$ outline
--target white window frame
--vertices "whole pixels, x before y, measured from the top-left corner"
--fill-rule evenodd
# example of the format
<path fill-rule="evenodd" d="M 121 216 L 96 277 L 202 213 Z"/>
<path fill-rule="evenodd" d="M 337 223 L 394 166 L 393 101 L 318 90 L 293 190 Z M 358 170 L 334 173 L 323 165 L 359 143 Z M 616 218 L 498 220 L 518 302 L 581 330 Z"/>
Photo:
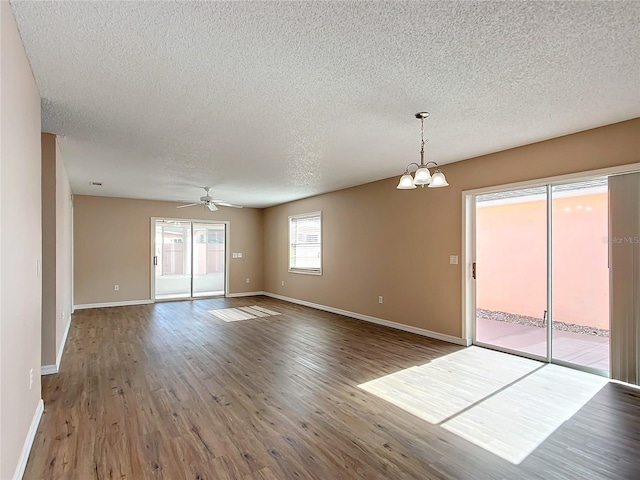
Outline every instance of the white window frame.
<path fill-rule="evenodd" d="M 322 211 L 318 211 L 307 213 L 288 216 L 288 272 L 295 273 L 313 275 L 322 275 L 323 256 L 322 252 L 323 248 L 323 230 L 322 226 L 323 220 L 322 215 Z M 309 217 L 319 217 L 320 221 L 319 241 L 320 247 L 320 268 L 291 268 L 291 248 L 292 247 L 291 230 L 292 220 L 297 219 L 311 218 Z"/>

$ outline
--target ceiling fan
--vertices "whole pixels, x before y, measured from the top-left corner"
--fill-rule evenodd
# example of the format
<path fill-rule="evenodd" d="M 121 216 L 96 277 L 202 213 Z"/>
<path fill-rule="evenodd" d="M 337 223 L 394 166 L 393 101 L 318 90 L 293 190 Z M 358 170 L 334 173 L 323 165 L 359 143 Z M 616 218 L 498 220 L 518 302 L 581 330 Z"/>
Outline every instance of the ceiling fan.
<path fill-rule="evenodd" d="M 218 210 L 217 206 L 220 206 L 236 208 L 243 208 L 242 206 L 233 204 L 220 200 L 213 199 L 209 194 L 211 187 L 202 187 L 205 191 L 205 196 L 200 197 L 199 202 L 183 205 L 178 206 L 177 208 L 182 208 L 199 205 L 203 205 L 207 207 L 210 211 L 214 211 Z"/>

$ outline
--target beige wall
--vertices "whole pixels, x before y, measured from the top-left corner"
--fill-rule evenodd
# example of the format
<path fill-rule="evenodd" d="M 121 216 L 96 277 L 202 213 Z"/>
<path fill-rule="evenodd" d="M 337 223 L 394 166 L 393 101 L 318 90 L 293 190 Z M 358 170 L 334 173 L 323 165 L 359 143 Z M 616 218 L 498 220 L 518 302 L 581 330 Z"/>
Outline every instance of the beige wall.
<path fill-rule="evenodd" d="M 71 301 L 72 275 L 72 196 L 70 184 L 64 162 L 56 141 L 56 195 L 55 202 L 56 234 L 56 307 L 55 338 L 56 360 L 61 354 L 60 349 L 63 348 L 62 342 L 69 322 L 72 309 Z"/>
<path fill-rule="evenodd" d="M 3 0 L 0 4 L 1 30 L 0 41 L 0 279 L 0 479 L 13 478 L 28 431 L 41 397 L 40 377 L 41 353 L 41 278 L 39 272 L 42 254 L 41 245 L 41 195 L 40 191 L 41 171 L 40 96 L 25 53 L 9 3 Z M 33 387 L 29 387 L 29 370 L 34 372 Z"/>
<path fill-rule="evenodd" d="M 42 157 L 41 170 L 42 174 L 41 183 L 42 188 L 41 197 L 42 219 L 42 333 L 41 339 L 42 351 L 42 365 L 55 365 L 56 353 L 56 344 L 55 340 L 56 332 L 56 136 L 51 134 L 41 133 L 41 147 Z"/>
<path fill-rule="evenodd" d="M 78 305 L 151 299 L 150 282 L 151 242 L 150 237 L 151 217 L 178 218 L 230 222 L 230 252 L 243 252 L 243 258 L 229 259 L 229 294 L 263 290 L 263 210 L 249 208 L 239 209 L 221 207 L 217 212 L 210 212 L 201 206 L 177 209 L 178 203 L 89 196 L 74 196 L 74 304 Z M 114 283 L 119 285 L 119 291 L 114 291 Z M 250 278 L 250 284 L 245 283 L 246 278 Z"/>
<path fill-rule="evenodd" d="M 265 291 L 380 318 L 457 337 L 461 336 L 461 265 L 449 265 L 449 255 L 461 255 L 462 217 L 462 191 L 472 189 L 633 163 L 640 161 L 640 118 L 625 122 L 447 165 L 443 169 L 451 186 L 443 189 L 396 190 L 397 177 L 265 209 L 265 244 Z M 288 273 L 288 215 L 317 211 L 323 211 L 323 276 L 317 276 Z M 399 175 L 407 163 L 406 159 L 397 164 Z M 384 304 L 378 304 L 378 295 L 384 296 Z"/>
<path fill-rule="evenodd" d="M 56 366 L 67 324 L 70 319 L 71 305 L 71 196 L 70 185 L 62 157 L 61 157 L 55 134 L 41 133 L 42 147 L 42 296 L 42 366 Z"/>

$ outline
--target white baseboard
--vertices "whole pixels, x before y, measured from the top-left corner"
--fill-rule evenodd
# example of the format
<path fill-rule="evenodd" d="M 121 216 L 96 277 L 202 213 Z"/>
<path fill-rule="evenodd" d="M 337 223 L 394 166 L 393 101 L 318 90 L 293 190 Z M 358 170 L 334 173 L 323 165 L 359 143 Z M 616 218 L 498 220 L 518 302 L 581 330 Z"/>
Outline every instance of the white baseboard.
<path fill-rule="evenodd" d="M 37 431 L 44 409 L 44 404 L 42 399 L 40 399 L 37 405 L 29 430 L 25 439 L 17 467 L 12 480 L 22 480 L 28 459 Z"/>
<path fill-rule="evenodd" d="M 257 291 L 255 292 L 250 292 L 230 293 L 226 294 L 227 299 L 228 298 L 243 297 L 252 296 L 258 296 L 265 295 L 265 292 L 261 291 Z"/>
<path fill-rule="evenodd" d="M 136 300 L 116 302 L 99 303 L 74 305 L 73 309 L 76 310 L 96 308 L 114 307 L 121 306 L 145 305 L 154 303 L 153 300 L 145 299 L 147 300 Z"/>
<path fill-rule="evenodd" d="M 135 300 L 131 301 L 113 302 L 102 303 L 86 304 L 74 305 L 73 310 L 78 310 L 96 308 L 114 307 L 121 306 L 128 306 L 152 304 L 156 302 L 152 300 Z M 228 298 L 251 296 L 257 296 L 266 294 L 262 291 L 257 291 L 253 292 L 228 293 L 224 296 Z M 189 298 L 183 299 L 174 299 L 177 300 L 193 300 Z"/>
<path fill-rule="evenodd" d="M 45 375 L 56 374 L 58 373 L 58 366 L 56 365 L 45 365 L 41 366 L 41 375 Z"/>
<path fill-rule="evenodd" d="M 71 315 L 69 315 L 69 319 L 65 328 L 65 329 L 61 343 L 57 353 L 56 362 L 57 370 L 59 371 L 64 350 L 71 324 Z"/>
<path fill-rule="evenodd" d="M 71 316 L 69 316 L 69 320 L 66 325 L 61 344 L 58 350 L 55 365 L 43 365 L 41 368 L 41 375 L 45 375 L 56 374 L 59 372 L 61 363 L 62 357 L 69 332 L 71 324 Z"/>
<path fill-rule="evenodd" d="M 435 339 L 464 346 L 469 346 L 470 342 L 466 339 L 427 330 L 375 317 L 348 311 L 293 298 L 280 295 L 264 291 L 264 295 L 297 304 L 325 311 L 342 315 L 404 331 Z"/>

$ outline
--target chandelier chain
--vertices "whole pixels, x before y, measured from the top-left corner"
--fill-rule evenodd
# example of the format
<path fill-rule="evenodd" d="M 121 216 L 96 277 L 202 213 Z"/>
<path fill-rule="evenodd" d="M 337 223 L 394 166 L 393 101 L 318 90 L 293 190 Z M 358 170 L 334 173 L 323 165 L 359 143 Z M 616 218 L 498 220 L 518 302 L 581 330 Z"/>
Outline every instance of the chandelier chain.
<path fill-rule="evenodd" d="M 421 117 L 421 165 L 424 165 L 424 143 L 425 145 L 424 136 L 424 119 L 425 118 Z"/>

